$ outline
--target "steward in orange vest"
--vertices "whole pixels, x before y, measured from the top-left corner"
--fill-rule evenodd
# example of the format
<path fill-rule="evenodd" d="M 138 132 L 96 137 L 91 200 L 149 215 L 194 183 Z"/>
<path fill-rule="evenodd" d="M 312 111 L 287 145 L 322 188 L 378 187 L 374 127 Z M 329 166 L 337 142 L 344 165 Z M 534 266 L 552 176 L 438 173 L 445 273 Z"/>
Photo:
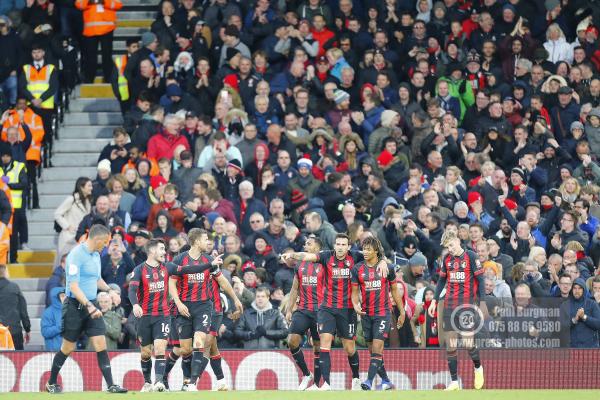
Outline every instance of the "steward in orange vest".
<path fill-rule="evenodd" d="M 114 62 L 114 66 L 110 81 L 115 97 L 119 100 L 123 116 L 131 107 L 131 103 L 129 87 L 129 83 L 125 75 L 125 71 L 130 57 L 139 49 L 139 38 L 128 38 L 126 41 L 127 54 L 119 55 L 115 56 L 113 60 Z"/>
<path fill-rule="evenodd" d="M 28 106 L 26 100 L 22 98 L 18 100 L 16 109 L 8 111 L 8 114 L 2 125 L 2 130 L 1 137 L 2 141 L 7 141 L 7 131 L 9 127 L 17 127 L 19 131 L 19 140 L 24 141 L 26 137 L 22 124 L 27 125 L 32 136 L 32 141 L 26 153 L 26 160 L 35 162 L 38 166 L 41 161 L 41 151 L 45 132 L 42 119 Z"/>
<path fill-rule="evenodd" d="M 122 2 L 119 0 L 75 0 L 75 6 L 83 12 L 83 30 L 82 53 L 83 70 L 84 80 L 87 84 L 93 82 L 96 73 L 97 65 L 97 54 L 98 44 L 101 43 L 102 49 L 102 66 L 104 82 L 109 82 L 113 68 L 112 58 L 113 33 L 116 28 L 117 15 L 116 11 L 122 8 Z"/>

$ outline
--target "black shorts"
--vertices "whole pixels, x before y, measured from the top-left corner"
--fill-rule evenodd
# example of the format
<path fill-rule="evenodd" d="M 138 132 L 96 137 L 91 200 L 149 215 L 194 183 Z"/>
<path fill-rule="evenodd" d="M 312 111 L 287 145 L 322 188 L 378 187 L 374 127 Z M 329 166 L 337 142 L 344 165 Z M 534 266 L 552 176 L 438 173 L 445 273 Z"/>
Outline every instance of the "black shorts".
<path fill-rule="evenodd" d="M 302 336 L 304 336 L 309 329 L 310 333 L 313 340 L 319 340 L 319 334 L 317 326 L 317 312 L 304 310 L 297 310 L 293 313 L 289 331 L 292 334 L 296 334 Z"/>
<path fill-rule="evenodd" d="M 179 315 L 177 317 L 177 328 L 180 341 L 181 340 L 192 339 L 195 332 L 199 332 L 208 333 L 210 328 L 212 312 L 213 312 L 213 305 L 211 301 L 205 302 L 183 302 L 188 308 L 191 317 L 189 318 Z"/>
<path fill-rule="evenodd" d="M 170 319 L 169 345 L 174 347 L 178 347 L 179 345 L 179 338 L 176 321 L 177 317 L 175 315 L 171 315 L 169 319 Z"/>
<path fill-rule="evenodd" d="M 155 340 L 169 340 L 170 324 L 170 316 L 153 316 L 147 315 L 137 320 L 137 335 L 142 347 L 153 344 Z"/>
<path fill-rule="evenodd" d="M 342 339 L 354 340 L 356 336 L 356 327 L 357 317 L 355 311 L 352 309 L 340 309 L 322 308 L 318 310 L 317 315 L 319 334 L 323 334 L 323 333 L 335 335 Z"/>
<path fill-rule="evenodd" d="M 212 336 L 217 337 L 219 329 L 222 323 L 223 317 L 223 313 L 221 312 L 217 312 L 213 311 L 213 313 L 211 317 L 211 320 L 209 332 Z"/>
<path fill-rule="evenodd" d="M 484 322 L 481 313 L 476 305 L 469 304 L 465 304 L 454 308 L 443 308 L 443 329 L 447 332 L 454 332 L 460 334 L 473 334 L 479 332 L 483 326 Z"/>
<path fill-rule="evenodd" d="M 86 307 L 82 305 L 74 298 L 67 297 L 62 306 L 62 320 L 61 333 L 63 338 L 70 342 L 77 342 L 83 332 L 88 337 L 105 336 L 106 328 L 103 318 L 92 319 Z M 91 302 L 98 308 L 97 302 L 95 300 Z"/>
<path fill-rule="evenodd" d="M 363 333 L 364 337 L 367 342 L 371 342 L 374 340 L 381 340 L 385 341 L 388 337 L 391 326 L 391 315 L 387 314 L 389 315 L 383 316 L 368 316 L 366 315 L 361 317 L 361 321 Z"/>

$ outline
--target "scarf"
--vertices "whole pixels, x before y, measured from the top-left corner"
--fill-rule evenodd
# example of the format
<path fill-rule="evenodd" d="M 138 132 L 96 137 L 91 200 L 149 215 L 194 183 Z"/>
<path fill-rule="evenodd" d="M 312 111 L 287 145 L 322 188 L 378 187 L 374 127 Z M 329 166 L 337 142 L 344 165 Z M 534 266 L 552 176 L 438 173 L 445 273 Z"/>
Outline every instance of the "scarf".
<path fill-rule="evenodd" d="M 161 207 L 166 210 L 168 210 L 174 207 L 175 205 L 175 201 L 169 203 L 169 202 L 164 201 L 161 203 Z"/>

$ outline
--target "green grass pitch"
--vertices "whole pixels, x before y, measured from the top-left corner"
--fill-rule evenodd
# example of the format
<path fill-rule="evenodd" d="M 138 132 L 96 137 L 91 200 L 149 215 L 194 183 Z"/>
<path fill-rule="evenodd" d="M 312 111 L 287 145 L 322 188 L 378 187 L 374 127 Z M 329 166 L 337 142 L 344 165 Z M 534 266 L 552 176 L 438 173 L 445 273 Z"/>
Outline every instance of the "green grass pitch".
<path fill-rule="evenodd" d="M 273 391 L 244 391 L 214 392 L 204 391 L 192 393 L 188 392 L 148 393 L 131 392 L 124 395 L 111 394 L 95 392 L 75 393 L 66 393 L 59 395 L 50 395 L 46 393 L 11 393 L 0 395 L 0 398 L 5 398 L 13 400 L 44 400 L 48 399 L 67 400 L 119 400 L 160 400 L 164 399 L 179 400 L 262 400 L 266 399 L 289 400 L 339 400 L 343 396 L 343 400 L 363 400 L 367 398 L 382 399 L 439 400 L 521 400 L 537 399 L 552 400 L 563 400 L 569 398 L 579 400 L 598 400 L 600 391 L 588 390 L 466 390 L 454 392 L 439 391 L 391 391 L 358 392 L 345 391 L 315 392 Z"/>

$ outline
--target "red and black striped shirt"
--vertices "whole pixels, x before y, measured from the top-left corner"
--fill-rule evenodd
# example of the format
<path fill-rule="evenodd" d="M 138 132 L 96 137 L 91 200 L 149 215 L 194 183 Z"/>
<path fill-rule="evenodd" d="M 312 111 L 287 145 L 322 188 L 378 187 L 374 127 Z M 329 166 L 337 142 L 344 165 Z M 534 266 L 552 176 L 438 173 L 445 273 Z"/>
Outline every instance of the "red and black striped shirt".
<path fill-rule="evenodd" d="M 178 294 L 181 301 L 192 302 L 204 302 L 212 300 L 212 276 L 216 277 L 222 274 L 218 268 L 215 272 L 211 272 L 208 269 L 200 273 L 185 274 L 186 266 L 208 264 L 213 260 L 208 256 L 203 254 L 198 260 L 193 259 L 188 252 L 183 252 L 173 259 L 173 263 L 179 266 L 182 266 L 181 270 L 184 275 L 171 278 L 177 280 L 177 284 Z"/>
<path fill-rule="evenodd" d="M 447 254 L 440 266 L 439 275 L 446 278 L 445 308 L 454 308 L 464 304 L 474 304 L 478 294 L 478 282 L 476 277 L 484 272 L 478 257 L 473 251 L 465 250 L 462 255 L 457 257 Z"/>
<path fill-rule="evenodd" d="M 217 280 L 217 276 L 212 275 L 211 284 L 212 289 L 211 290 L 211 297 L 213 302 L 214 310 L 218 314 L 223 312 L 223 306 L 221 301 L 220 292 L 220 286 Z"/>
<path fill-rule="evenodd" d="M 368 316 L 385 316 L 389 314 L 391 309 L 390 296 L 390 288 L 392 283 L 395 283 L 396 278 L 394 270 L 390 269 L 387 276 L 381 276 L 377 271 L 377 267 L 368 267 L 363 261 L 352 269 L 352 285 L 360 286 L 362 301 L 362 308 Z"/>
<path fill-rule="evenodd" d="M 296 268 L 295 274 L 298 284 L 299 299 L 298 310 L 313 311 L 317 311 L 323 299 L 323 268 L 321 264 L 304 261 Z"/>
<path fill-rule="evenodd" d="M 355 259 L 349 252 L 344 259 L 340 260 L 337 259 L 334 251 L 321 251 L 318 256 L 317 262 L 323 266 L 323 281 L 324 293 L 321 307 L 340 309 L 344 309 L 353 308 L 351 300 L 351 271 L 355 263 Z"/>
<path fill-rule="evenodd" d="M 144 315 L 157 316 L 168 316 L 170 312 L 168 298 L 168 287 L 169 271 L 165 265 L 160 264 L 156 267 L 152 267 L 145 263 L 139 265 L 134 269 L 132 278 L 129 284 L 132 287 L 137 287 L 136 295 L 138 302 L 142 309 Z"/>

